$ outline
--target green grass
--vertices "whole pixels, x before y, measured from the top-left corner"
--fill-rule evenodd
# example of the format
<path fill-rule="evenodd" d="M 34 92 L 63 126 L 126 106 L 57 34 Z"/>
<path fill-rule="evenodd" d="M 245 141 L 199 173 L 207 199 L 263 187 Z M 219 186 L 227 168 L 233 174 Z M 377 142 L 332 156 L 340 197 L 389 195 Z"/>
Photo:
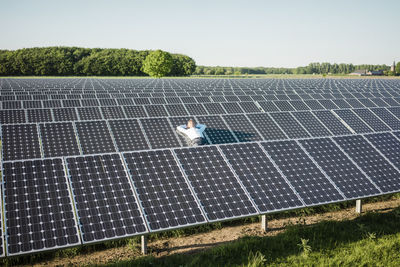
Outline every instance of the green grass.
<path fill-rule="evenodd" d="M 400 266 L 400 207 L 388 213 L 368 213 L 352 220 L 338 222 L 334 221 L 326 221 L 310 226 L 298 225 L 289 227 L 282 233 L 275 236 L 265 237 L 244 237 L 237 241 L 216 247 L 193 255 L 177 254 L 160 258 L 155 258 L 151 256 L 147 256 L 128 261 L 120 262 L 108 266 L 120 267 L 125 266 Z"/>

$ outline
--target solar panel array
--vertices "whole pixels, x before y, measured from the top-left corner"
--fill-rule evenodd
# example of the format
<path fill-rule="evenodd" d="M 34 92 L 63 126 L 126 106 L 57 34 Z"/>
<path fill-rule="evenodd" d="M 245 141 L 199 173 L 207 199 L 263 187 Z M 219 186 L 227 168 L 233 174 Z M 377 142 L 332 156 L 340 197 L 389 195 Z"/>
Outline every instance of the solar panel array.
<path fill-rule="evenodd" d="M 0 79 L 0 115 L 2 150 L 2 193 L 0 215 L 0 256 L 16 255 L 120 238 L 219 221 L 373 196 L 400 191 L 400 81 L 379 79 L 295 79 L 291 80 L 269 79 L 63 79 Z M 189 148 L 184 137 L 176 133 L 176 127 L 186 123 L 190 118 L 207 126 L 204 134 L 207 144 L 201 147 Z"/>

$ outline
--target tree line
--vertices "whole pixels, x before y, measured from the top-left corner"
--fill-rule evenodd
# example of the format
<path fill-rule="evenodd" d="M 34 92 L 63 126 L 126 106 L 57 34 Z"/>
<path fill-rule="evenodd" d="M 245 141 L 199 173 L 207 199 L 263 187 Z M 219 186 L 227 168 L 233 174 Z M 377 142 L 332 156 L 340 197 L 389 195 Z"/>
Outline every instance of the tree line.
<path fill-rule="evenodd" d="M 389 75 L 394 75 L 395 73 L 390 73 L 390 66 L 384 65 L 370 65 L 366 64 L 360 65 L 347 64 L 343 63 L 339 64 L 335 63 L 311 63 L 306 66 L 302 66 L 295 68 L 284 68 L 262 67 L 249 68 L 247 67 L 224 67 L 218 66 L 214 67 L 206 66 L 197 66 L 194 75 L 246 75 L 269 74 L 348 74 L 353 72 L 356 70 L 367 70 L 372 71 L 383 70 L 384 74 Z M 396 67 L 396 73 L 400 75 L 400 63 L 398 63 Z"/>
<path fill-rule="evenodd" d="M 145 50 L 140 51 L 128 49 L 110 49 L 92 48 L 70 47 L 39 47 L 37 48 L 27 48 L 15 50 L 0 50 L 0 75 L 4 76 L 21 75 L 50 76 L 68 76 L 72 75 L 77 76 L 146 76 L 147 74 L 143 69 L 143 63 L 148 55 L 153 51 Z M 166 76 L 184 76 L 191 75 L 195 71 L 196 65 L 194 60 L 186 55 L 178 54 L 170 54 L 172 61 L 169 72 Z"/>

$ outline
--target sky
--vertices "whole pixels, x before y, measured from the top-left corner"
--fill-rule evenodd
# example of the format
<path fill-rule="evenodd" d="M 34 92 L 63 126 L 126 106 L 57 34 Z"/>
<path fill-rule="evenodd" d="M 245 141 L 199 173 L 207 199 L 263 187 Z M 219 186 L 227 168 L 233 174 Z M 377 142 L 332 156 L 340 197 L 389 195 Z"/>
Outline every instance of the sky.
<path fill-rule="evenodd" d="M 0 0 L 0 49 L 13 50 L 23 48 L 49 46 L 68 46 L 112 48 L 126 48 L 138 50 L 160 49 L 173 53 L 180 53 L 192 57 L 198 65 L 214 66 L 271 67 L 294 67 L 307 65 L 311 62 L 318 62 L 391 65 L 393 60 L 400 61 L 400 45 L 399 22 L 400 0 L 375 1 L 364 0 L 314 1 L 310 0 L 260 1 L 189 0 L 185 1 L 166 0 L 162 1 L 110 0 Z"/>

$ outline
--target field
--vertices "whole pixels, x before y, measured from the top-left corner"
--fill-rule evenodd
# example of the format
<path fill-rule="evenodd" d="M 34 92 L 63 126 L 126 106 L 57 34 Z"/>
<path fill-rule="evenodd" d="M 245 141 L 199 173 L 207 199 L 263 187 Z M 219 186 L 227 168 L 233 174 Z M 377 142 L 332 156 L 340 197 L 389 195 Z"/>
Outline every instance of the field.
<path fill-rule="evenodd" d="M 349 79 L 317 77 L 306 79 L 294 76 L 290 80 L 272 76 L 267 79 L 197 79 L 102 79 L 94 78 L 0 79 L 1 106 L 0 113 L 2 152 L 1 251 L 4 265 L 35 264 L 39 266 L 111 264 L 118 266 L 187 266 L 339 265 L 395 265 L 399 263 L 398 254 L 392 252 L 399 249 L 400 135 L 400 81 L 395 79 Z M 186 140 L 176 132 L 176 126 L 185 125 L 190 118 L 207 126 L 203 134 L 205 146 L 188 147 Z M 140 237 L 148 238 L 150 256 L 140 256 Z M 363 199 L 364 213 L 359 216 L 354 210 L 355 200 Z M 260 218 L 268 219 L 270 231 L 265 232 L 260 229 Z"/>

